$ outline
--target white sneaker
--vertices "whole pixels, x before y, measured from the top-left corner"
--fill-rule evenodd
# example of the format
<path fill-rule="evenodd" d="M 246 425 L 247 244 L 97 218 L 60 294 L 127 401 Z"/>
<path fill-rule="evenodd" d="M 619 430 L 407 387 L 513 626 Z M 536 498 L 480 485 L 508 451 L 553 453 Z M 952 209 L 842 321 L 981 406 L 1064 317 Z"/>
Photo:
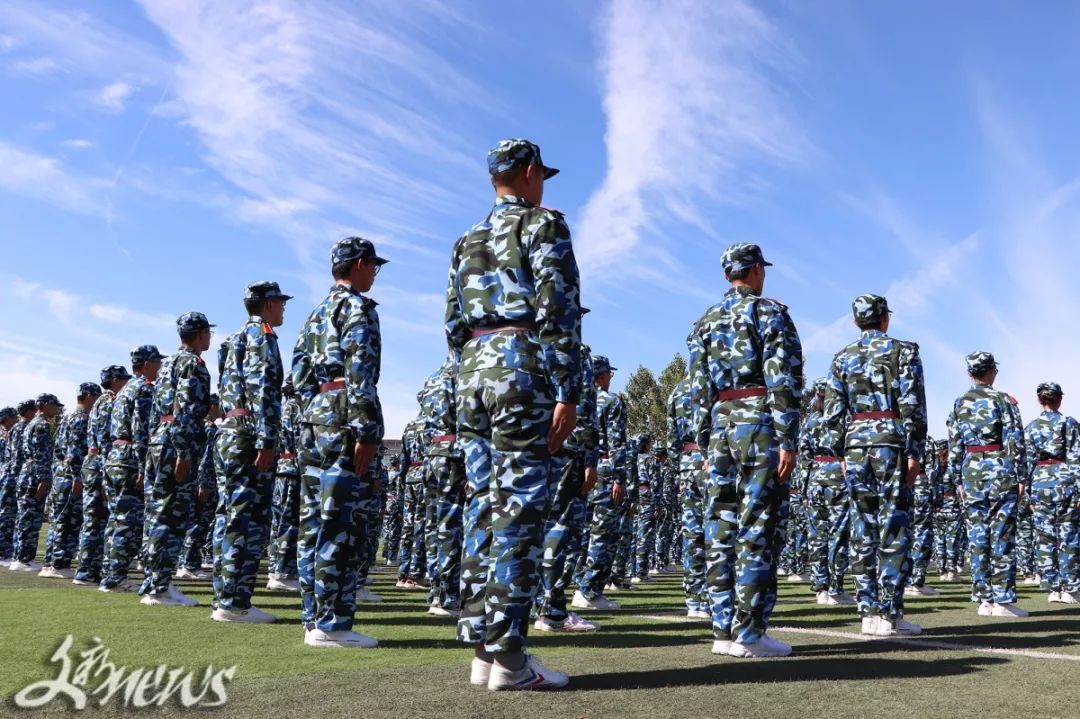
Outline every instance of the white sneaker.
<path fill-rule="evenodd" d="M 69 569 L 58 569 L 51 567 L 44 567 L 38 574 L 39 577 L 49 578 L 70 579 L 74 579 L 74 571 Z"/>
<path fill-rule="evenodd" d="M 687 613 L 687 618 L 694 619 L 705 619 L 711 621 L 712 617 L 710 612 L 700 609 L 690 609 Z"/>
<path fill-rule="evenodd" d="M 213 571 L 214 567 L 213 562 L 203 562 L 200 566 L 201 569 L 207 571 Z"/>
<path fill-rule="evenodd" d="M 10 571 L 31 572 L 39 572 L 43 567 L 38 563 L 33 561 L 26 563 L 16 560 L 12 560 L 8 567 Z"/>
<path fill-rule="evenodd" d="M 654 568 L 650 570 L 649 569 L 648 575 L 651 576 L 656 576 L 660 574 L 661 570 L 658 568 Z"/>
<path fill-rule="evenodd" d="M 1047 599 L 1048 603 L 1063 603 L 1062 596 L 1062 592 L 1054 591 L 1049 594 Z"/>
<path fill-rule="evenodd" d="M 125 579 L 113 587 L 109 588 L 99 585 L 98 590 L 107 593 L 114 593 L 131 592 L 136 591 L 136 587 L 128 580 Z"/>
<path fill-rule="evenodd" d="M 1067 604 L 1080 604 L 1080 592 L 1072 592 L 1060 591 L 1060 603 Z"/>
<path fill-rule="evenodd" d="M 1018 607 L 1013 603 L 996 604 L 994 604 L 991 612 L 991 616 L 998 617 L 1017 618 L 1021 618 L 1029 616 L 1028 612 Z"/>
<path fill-rule="evenodd" d="M 460 616 L 460 610 L 444 608 L 438 605 L 432 605 L 428 608 L 427 613 L 434 616 L 447 617 L 451 617 L 456 618 Z"/>
<path fill-rule="evenodd" d="M 777 575 L 780 576 L 787 576 L 789 572 L 785 569 L 783 569 L 782 568 L 777 570 Z"/>
<path fill-rule="evenodd" d="M 1025 585 L 1031 586 L 1032 585 L 1038 585 L 1041 581 L 1035 576 L 1029 576 L 1024 578 L 1023 583 Z"/>
<path fill-rule="evenodd" d="M 477 686 L 487 686 L 490 678 L 493 662 L 486 662 L 477 657 L 473 657 L 471 665 L 470 680 L 470 684 Z"/>
<path fill-rule="evenodd" d="M 545 617 L 539 617 L 534 624 L 534 628 L 540 631 L 548 632 L 571 633 L 582 633 L 595 631 L 599 628 L 598 624 L 583 619 L 575 613 L 571 612 L 562 622 L 557 622 Z"/>
<path fill-rule="evenodd" d="M 731 640 L 714 640 L 712 646 L 711 653 L 715 655 L 730 655 L 732 644 Z"/>
<path fill-rule="evenodd" d="M 866 635 L 874 636 L 878 635 L 879 621 L 879 616 L 864 616 L 861 620 L 861 634 Z"/>
<path fill-rule="evenodd" d="M 363 585 L 356 591 L 356 602 L 368 602 L 375 603 L 383 601 L 383 597 L 371 591 L 367 585 Z M 297 581 L 297 591 L 299 591 L 299 585 Z"/>
<path fill-rule="evenodd" d="M 636 585 L 642 583 L 643 579 L 639 577 L 636 576 L 631 578 L 630 583 Z"/>
<path fill-rule="evenodd" d="M 912 585 L 908 585 L 904 591 L 904 596 L 936 596 L 940 594 L 940 591 L 930 586 L 925 586 L 919 587 Z"/>
<path fill-rule="evenodd" d="M 299 580 L 294 580 L 270 577 L 265 588 L 270 591 L 296 592 L 300 591 Z"/>
<path fill-rule="evenodd" d="M 199 605 L 198 601 L 184 594 L 174 583 L 170 583 L 168 590 L 168 595 L 179 602 L 183 606 L 193 607 Z"/>
<path fill-rule="evenodd" d="M 827 590 L 822 590 L 816 593 L 816 603 L 819 605 L 830 605 L 830 596 Z"/>
<path fill-rule="evenodd" d="M 791 646 L 783 642 L 771 638 L 767 634 L 763 634 L 759 640 L 751 644 L 744 644 L 734 640 L 730 646 L 729 656 L 741 658 L 752 658 L 785 657 L 790 655 L 792 651 Z"/>
<path fill-rule="evenodd" d="M 492 691 L 515 690 L 531 690 L 554 689 L 565 687 L 569 681 L 569 676 L 564 673 L 545 668 L 534 655 L 526 655 L 526 661 L 524 667 L 516 672 L 503 667 L 496 662 L 492 664 L 488 685 L 488 689 Z"/>
<path fill-rule="evenodd" d="M 194 571 L 185 567 L 179 569 L 174 575 L 176 579 L 189 580 L 203 580 L 208 578 L 208 575 L 201 571 Z"/>
<path fill-rule="evenodd" d="M 601 595 L 592 600 L 585 598 L 581 591 L 577 590 L 573 596 L 571 604 L 574 608 L 599 610 L 608 609 L 617 609 L 621 606 L 618 603 L 608 599 Z"/>
<path fill-rule="evenodd" d="M 253 606 L 246 610 L 230 609 L 219 607 L 212 612 L 211 619 L 214 621 L 226 623 L 246 623 L 263 624 L 272 623 L 277 619 L 273 615 L 263 612 Z"/>
<path fill-rule="evenodd" d="M 809 578 L 807 575 L 799 574 L 789 574 L 787 577 L 787 581 L 793 583 L 802 583 L 809 582 Z"/>
<path fill-rule="evenodd" d="M 89 580 L 84 580 L 76 578 L 71 583 L 77 586 L 92 586 L 97 587 L 99 583 L 95 581 Z"/>
<path fill-rule="evenodd" d="M 878 625 L 876 635 L 884 637 L 897 635 L 904 636 L 919 636 L 922 632 L 921 627 L 904 619 L 891 620 L 885 617 L 879 617 Z"/>
<path fill-rule="evenodd" d="M 994 606 L 992 603 L 983 601 L 979 606 L 977 612 L 979 616 L 992 616 Z"/>
<path fill-rule="evenodd" d="M 150 606 L 186 606 L 180 599 L 178 599 L 167 592 L 159 594 L 146 594 L 140 599 L 140 604 Z"/>
<path fill-rule="evenodd" d="M 304 643 L 309 646 L 318 647 L 345 648 L 357 648 L 364 649 L 375 648 L 379 645 L 375 638 L 348 630 L 326 632 L 317 628 L 313 628 L 305 631 Z"/>
<path fill-rule="evenodd" d="M 604 591 L 607 592 L 616 592 L 620 591 L 620 587 L 612 583 L 605 584 Z"/>
<path fill-rule="evenodd" d="M 827 603 L 830 606 L 856 606 L 858 602 L 855 598 L 845 591 L 834 595 L 829 595 Z"/>

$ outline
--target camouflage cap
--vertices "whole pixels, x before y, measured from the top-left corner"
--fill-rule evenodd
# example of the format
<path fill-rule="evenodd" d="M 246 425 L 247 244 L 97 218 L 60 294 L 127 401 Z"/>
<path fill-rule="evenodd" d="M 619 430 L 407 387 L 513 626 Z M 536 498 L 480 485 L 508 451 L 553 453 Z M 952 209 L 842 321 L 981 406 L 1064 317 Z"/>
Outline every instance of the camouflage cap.
<path fill-rule="evenodd" d="M 130 353 L 131 361 L 133 365 L 140 365 L 146 362 L 153 361 L 159 361 L 165 358 L 155 345 L 142 345 L 132 349 Z"/>
<path fill-rule="evenodd" d="M 48 393 L 43 393 L 38 395 L 36 402 L 37 406 L 42 407 L 51 404 L 59 406 L 64 406 L 54 394 Z"/>
<path fill-rule="evenodd" d="M 859 296 L 853 301 L 852 306 L 853 315 L 856 322 L 860 324 L 865 323 L 874 322 L 883 318 L 891 312 L 885 297 L 873 294 L 864 294 Z"/>
<path fill-rule="evenodd" d="M 1045 382 L 1039 384 L 1036 390 L 1037 396 L 1048 395 L 1055 395 L 1060 397 L 1064 395 L 1061 386 L 1055 382 Z"/>
<path fill-rule="evenodd" d="M 968 373 L 973 376 L 980 375 L 998 365 L 992 353 L 984 351 L 976 351 L 966 356 L 966 363 Z"/>
<path fill-rule="evenodd" d="M 205 315 L 200 312 L 186 312 L 177 318 L 176 323 L 178 333 L 182 335 L 197 332 L 204 329 L 208 329 L 217 326 L 210 323 Z"/>
<path fill-rule="evenodd" d="M 210 405 L 215 406 L 220 406 L 220 398 L 217 393 L 211 393 L 208 400 Z"/>
<path fill-rule="evenodd" d="M 825 393 L 828 383 L 826 378 L 819 378 L 814 381 L 813 386 L 814 392 L 817 394 L 821 394 Z"/>
<path fill-rule="evenodd" d="M 948 441 L 943 439 L 941 440 L 935 440 L 935 446 L 936 450 L 940 452 L 941 451 L 948 448 Z"/>
<path fill-rule="evenodd" d="M 97 383 L 91 382 L 84 382 L 79 385 L 77 397 L 96 396 L 100 396 L 103 390 Z"/>
<path fill-rule="evenodd" d="M 0 409 L 0 421 L 9 418 L 18 416 L 14 407 L 4 407 Z"/>
<path fill-rule="evenodd" d="M 336 243 L 332 249 L 331 256 L 331 264 L 335 265 L 342 262 L 357 260 L 362 260 L 374 262 L 379 265 L 385 264 L 389 260 L 377 256 L 373 243 L 369 240 L 356 236 L 344 238 Z"/>
<path fill-rule="evenodd" d="M 101 369 L 101 384 L 105 385 L 116 379 L 126 379 L 130 377 L 130 374 L 125 367 L 118 365 L 111 365 Z"/>
<path fill-rule="evenodd" d="M 599 355 L 593 355 L 592 360 L 594 375 L 599 375 L 604 373 L 617 371 L 617 368 L 611 366 L 609 359 L 605 356 Z"/>
<path fill-rule="evenodd" d="M 36 409 L 37 403 L 35 399 L 30 399 L 19 402 L 17 406 L 17 413 L 21 415 L 32 409 Z"/>
<path fill-rule="evenodd" d="M 518 138 L 503 139 L 488 154 L 489 173 L 494 176 L 522 166 L 534 165 L 544 168 L 544 180 L 549 179 L 560 172 L 555 168 L 545 166 L 541 157 L 540 148 L 530 141 Z"/>
<path fill-rule="evenodd" d="M 259 281 L 248 285 L 245 291 L 244 300 L 263 300 L 280 298 L 286 301 L 292 299 L 292 296 L 284 294 L 280 289 L 279 284 L 273 281 Z"/>
<path fill-rule="evenodd" d="M 721 259 L 722 266 L 725 273 L 738 272 L 749 269 L 759 264 L 772 267 L 772 263 L 766 261 L 759 246 L 751 243 L 737 243 L 728 247 L 724 252 Z"/>

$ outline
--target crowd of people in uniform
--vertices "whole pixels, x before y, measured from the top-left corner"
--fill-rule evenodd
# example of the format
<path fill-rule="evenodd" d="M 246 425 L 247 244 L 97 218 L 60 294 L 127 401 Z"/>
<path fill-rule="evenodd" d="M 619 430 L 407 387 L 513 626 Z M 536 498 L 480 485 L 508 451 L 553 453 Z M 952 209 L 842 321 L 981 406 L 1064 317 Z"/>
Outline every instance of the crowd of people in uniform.
<path fill-rule="evenodd" d="M 290 297 L 274 282 L 254 282 L 244 293 L 248 321 L 218 346 L 216 394 L 201 354 L 211 349 L 212 324 L 198 311 L 177 318 L 180 348 L 167 358 L 150 344 L 132 349 L 129 368 L 113 364 L 79 387 L 71 413 L 50 393 L 0 411 L 0 557 L 12 571 L 30 571 L 108 592 L 138 592 L 144 605 L 195 606 L 174 580 L 212 580 L 214 622 L 269 623 L 276 618 L 254 606 L 256 574 L 265 555 L 269 575 L 266 590 L 300 593 L 306 645 L 370 649 L 378 640 L 353 630 L 356 602 L 374 602 L 370 574 L 378 559 L 398 568 L 397 587 L 427 592 L 429 613 L 456 619 L 458 639 L 474 649 L 469 682 L 494 690 L 559 688 L 570 680 L 526 651 L 528 631 L 583 633 L 600 629 L 587 612 L 620 607 L 608 594 L 631 591 L 658 574 L 681 569 L 687 616 L 712 622 L 712 653 L 744 658 L 787 656 L 792 648 L 767 634 L 780 576 L 809 583 L 819 605 L 852 607 L 866 636 L 919 635 L 922 628 L 904 618 L 904 597 L 937 594 L 928 574 L 953 582 L 966 564 L 979 616 L 1018 618 L 1017 571 L 1046 591 L 1050 602 L 1080 604 L 1080 513 L 1074 475 L 1080 463 L 1080 427 L 1060 411 L 1063 389 L 1051 381 L 1035 388 L 1043 413 L 1024 428 L 1015 399 L 994 387 L 998 364 L 987 351 L 965 358 L 972 386 L 953 403 L 945 441 L 928 438 L 923 368 L 917 344 L 889 337 L 889 303 L 879 295 L 859 295 L 852 304 L 855 339 L 835 356 L 827 376 L 804 387 L 802 347 L 785 305 L 763 296 L 767 262 L 756 244 L 733 244 L 720 259 L 729 290 L 695 322 L 687 340 L 689 369 L 669 397 L 667 436 L 627 436 L 626 400 L 611 390 L 612 362 L 583 344 L 580 278 L 563 214 L 541 207 L 544 183 L 556 174 L 532 142 L 510 138 L 488 153 L 496 204 L 453 248 L 447 292 L 448 357 L 418 392 L 419 413 L 403 432 L 400 455 L 387 452 L 378 388 L 382 349 L 376 303 L 366 296 L 384 262 L 369 240 L 349 236 L 331 248 L 332 289 L 305 321 L 286 372 L 275 336 Z M 50 520 L 42 566 L 34 560 L 46 506 Z"/>

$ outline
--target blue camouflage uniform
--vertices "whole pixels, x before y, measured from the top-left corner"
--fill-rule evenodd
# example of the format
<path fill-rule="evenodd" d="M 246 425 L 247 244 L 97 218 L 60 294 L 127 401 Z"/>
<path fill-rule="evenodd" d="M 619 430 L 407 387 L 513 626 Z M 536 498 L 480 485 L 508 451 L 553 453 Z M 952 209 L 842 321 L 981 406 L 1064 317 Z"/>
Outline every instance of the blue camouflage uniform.
<path fill-rule="evenodd" d="M 31 563 L 36 555 L 43 516 L 44 494 L 39 500 L 38 493 L 39 484 L 45 483 L 47 492 L 53 481 L 52 463 L 54 447 L 52 430 L 43 409 L 48 403 L 59 404 L 54 395 L 42 394 L 37 401 L 39 412 L 27 425 L 22 436 L 22 464 L 17 487 L 17 514 L 13 545 L 13 560 L 27 564 Z"/>
<path fill-rule="evenodd" d="M 197 464 L 193 464 L 192 470 L 195 483 L 195 505 L 184 536 L 179 565 L 191 572 L 197 573 L 206 565 L 213 566 L 213 540 L 212 535 L 219 503 L 217 478 L 215 462 L 217 432 L 220 420 L 210 421 L 209 414 L 202 429 Z M 219 396 L 215 393 L 210 395 L 210 408 L 219 407 Z"/>
<path fill-rule="evenodd" d="M 82 520 L 83 466 L 88 455 L 89 427 L 89 411 L 80 407 L 65 417 L 57 434 L 57 454 L 59 458 L 54 474 L 52 511 L 46 552 L 45 564 L 56 569 L 69 569 L 79 548 Z M 95 399 L 101 395 L 102 389 L 96 383 L 87 382 L 79 386 L 79 398 L 90 397 Z"/>
<path fill-rule="evenodd" d="M 9 465 L 11 461 L 12 449 L 10 441 L 10 431 L 18 420 L 18 415 L 14 407 L 2 407 L 0 411 L 0 422 L 10 421 L 11 427 L 0 426 L 0 562 L 10 561 L 11 547 L 11 534 L 13 530 L 14 514 L 16 506 L 15 497 L 15 483 L 9 472 Z"/>
<path fill-rule="evenodd" d="M 682 550 L 683 586 L 687 610 L 697 612 L 710 612 L 710 602 L 706 590 L 706 548 L 703 519 L 705 486 L 705 459 L 697 440 L 694 430 L 689 380 L 685 377 L 676 384 L 669 398 L 667 408 L 668 450 L 670 457 L 678 457 L 678 465 L 682 518 Z"/>
<path fill-rule="evenodd" d="M 293 394 L 291 382 L 287 382 L 287 394 L 283 408 L 272 504 L 273 516 L 268 554 L 268 571 L 282 579 L 298 579 L 297 550 L 300 515 L 300 474 L 297 453 L 301 415 L 298 401 Z"/>
<path fill-rule="evenodd" d="M 935 474 L 934 484 L 936 492 L 934 512 L 934 537 L 935 541 L 934 554 L 942 576 L 957 572 L 960 565 L 960 550 L 964 510 L 960 487 L 953 476 L 948 470 L 948 440 L 937 440 L 933 449 L 936 456 L 932 466 Z"/>
<path fill-rule="evenodd" d="M 425 559 L 424 526 L 424 464 L 425 444 L 424 421 L 421 415 L 407 424 L 403 436 L 403 474 L 402 481 L 403 503 L 399 576 L 399 581 L 413 585 L 419 580 L 424 581 L 420 568 L 426 565 Z"/>
<path fill-rule="evenodd" d="M 934 501 L 937 493 L 935 484 L 940 473 L 935 470 L 936 453 L 930 450 L 936 446 L 936 441 L 928 435 L 926 443 L 927 450 L 922 471 L 916 479 L 913 491 L 913 501 L 911 527 L 912 531 L 912 542 L 911 555 L 912 563 L 911 586 L 920 588 L 925 585 L 926 577 L 934 546 Z"/>
<path fill-rule="evenodd" d="M 654 568 L 658 515 L 664 503 L 661 470 L 656 458 L 652 452 L 650 436 L 646 435 L 642 438 L 636 458 L 637 466 L 637 484 L 638 488 L 636 510 L 634 517 L 635 549 L 634 576 L 641 580 L 646 580 L 650 569 Z"/>
<path fill-rule="evenodd" d="M 36 400 L 25 400 L 17 406 L 18 421 L 7 431 L 6 445 L 7 458 L 0 477 L 0 560 L 10 560 L 13 553 L 13 542 L 17 513 L 18 480 L 25 457 L 22 440 L 27 426 L 34 415 L 28 413 L 36 409 Z"/>

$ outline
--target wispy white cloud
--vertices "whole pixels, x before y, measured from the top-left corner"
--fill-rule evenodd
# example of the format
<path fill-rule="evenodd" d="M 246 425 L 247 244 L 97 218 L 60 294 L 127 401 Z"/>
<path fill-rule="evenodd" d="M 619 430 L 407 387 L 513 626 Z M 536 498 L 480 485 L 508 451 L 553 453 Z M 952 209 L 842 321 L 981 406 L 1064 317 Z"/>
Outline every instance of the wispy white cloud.
<path fill-rule="evenodd" d="M 68 169 L 60 159 L 25 150 L 0 140 L 0 186 L 0 190 L 55 205 L 80 214 L 101 215 L 103 211 L 98 196 L 107 183 L 99 178 L 84 176 Z"/>
<path fill-rule="evenodd" d="M 15 73 L 21 75 L 40 76 L 50 74 L 58 71 L 62 68 L 60 64 L 55 58 L 47 57 L 36 57 L 15 60 L 10 65 L 11 70 Z"/>
<path fill-rule="evenodd" d="M 94 104 L 107 112 L 120 113 L 124 111 L 128 101 L 138 88 L 132 83 L 120 80 L 110 83 L 97 92 L 94 97 Z"/>
<path fill-rule="evenodd" d="M 119 305 L 93 302 L 82 296 L 64 289 L 49 287 L 37 282 L 16 277 L 11 280 L 11 291 L 14 297 L 24 300 L 43 300 L 54 319 L 63 323 L 69 323 L 73 321 L 84 322 L 87 316 L 100 322 L 134 328 L 145 329 L 166 330 L 174 328 L 174 318 L 164 314 L 147 313 Z"/>
<path fill-rule="evenodd" d="M 19 42 L 17 38 L 8 34 L 0 34 L 0 53 L 4 53 L 9 52 L 13 49 L 18 46 Z"/>
<path fill-rule="evenodd" d="M 72 138 L 61 142 L 60 145 L 65 148 L 79 150 L 91 149 L 97 145 L 94 141 L 83 138 Z"/>

